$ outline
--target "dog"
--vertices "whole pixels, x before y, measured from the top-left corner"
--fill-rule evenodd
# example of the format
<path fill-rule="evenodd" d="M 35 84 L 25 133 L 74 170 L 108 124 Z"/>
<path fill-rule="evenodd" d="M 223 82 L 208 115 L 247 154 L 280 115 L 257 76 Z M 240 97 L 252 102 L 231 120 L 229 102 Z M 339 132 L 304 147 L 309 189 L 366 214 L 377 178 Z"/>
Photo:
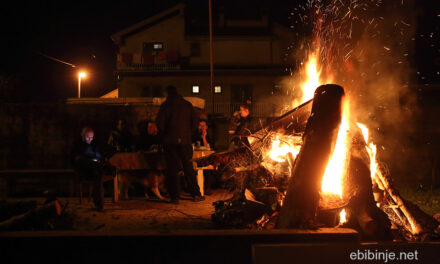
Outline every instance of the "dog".
<path fill-rule="evenodd" d="M 139 183 L 145 187 L 145 199 L 147 200 L 149 199 L 148 190 L 149 189 L 161 200 L 166 200 L 161 194 L 160 189 L 163 189 L 164 175 L 161 170 L 131 170 L 129 171 L 121 171 L 117 174 L 119 175 L 120 191 L 122 191 L 123 197 L 128 201 L 128 190 L 132 183 Z"/>

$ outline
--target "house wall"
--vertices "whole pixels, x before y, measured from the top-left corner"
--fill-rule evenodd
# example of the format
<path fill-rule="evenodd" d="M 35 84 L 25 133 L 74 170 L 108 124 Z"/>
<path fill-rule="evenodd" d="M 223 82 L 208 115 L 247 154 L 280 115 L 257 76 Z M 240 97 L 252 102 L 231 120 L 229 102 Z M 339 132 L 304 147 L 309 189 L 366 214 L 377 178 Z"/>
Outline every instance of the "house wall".
<path fill-rule="evenodd" d="M 158 24 L 143 30 L 135 34 L 130 35 L 126 37 L 124 43 L 120 48 L 120 52 L 135 53 L 141 54 L 143 45 L 144 42 L 164 42 L 164 49 L 170 49 L 177 50 L 185 52 L 186 48 L 184 38 L 184 19 L 183 15 L 176 15 Z M 189 55 L 189 48 L 188 53 Z"/>
<path fill-rule="evenodd" d="M 210 88 L 210 77 L 206 75 L 188 76 L 172 76 L 125 76 L 120 82 L 120 97 L 138 97 L 145 96 L 144 92 L 148 87 L 157 86 L 161 86 L 163 90 L 168 85 L 173 85 L 177 88 L 179 93 L 184 96 L 195 96 L 203 98 L 208 102 L 212 101 L 212 96 Z M 252 85 L 252 102 L 264 102 L 272 92 L 274 84 L 280 82 L 283 77 L 271 76 L 214 76 L 214 85 L 220 85 L 222 88 L 222 94 L 215 94 L 215 102 L 220 103 L 226 103 L 231 102 L 231 87 L 237 85 Z M 200 94 L 192 94 L 192 86 L 197 84 L 200 88 Z"/>
<path fill-rule="evenodd" d="M 133 63 L 141 63 L 140 59 L 144 42 L 160 42 L 164 43 L 164 51 L 171 50 L 177 50 L 184 57 L 189 57 L 189 61 L 190 65 L 205 65 L 209 64 L 209 39 L 205 36 L 185 36 L 184 15 L 177 15 L 134 34 L 127 36 L 120 48 L 120 53 L 130 53 L 134 54 Z M 286 38 L 278 36 L 214 36 L 213 43 L 213 56 L 216 65 L 277 65 L 283 63 L 284 50 L 290 45 L 290 40 Z M 190 56 L 190 47 L 193 42 L 200 42 L 200 56 Z M 167 63 L 162 57 L 163 61 L 155 60 L 155 63 Z M 274 29 L 280 27 L 279 25 L 274 25 Z M 120 63 L 119 68 L 124 67 Z M 280 29 L 275 30 L 280 32 Z"/>

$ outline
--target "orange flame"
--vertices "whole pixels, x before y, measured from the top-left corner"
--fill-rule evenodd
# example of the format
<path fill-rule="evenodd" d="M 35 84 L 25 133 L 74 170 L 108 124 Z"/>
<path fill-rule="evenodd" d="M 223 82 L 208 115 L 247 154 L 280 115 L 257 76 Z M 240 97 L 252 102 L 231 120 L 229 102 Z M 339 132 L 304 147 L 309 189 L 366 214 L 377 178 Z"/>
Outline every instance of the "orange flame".
<path fill-rule="evenodd" d="M 293 101 L 292 107 L 295 107 L 313 98 L 316 88 L 323 84 L 331 82 L 331 77 L 323 80 L 321 74 L 321 70 L 318 64 L 319 60 L 318 53 L 319 55 L 319 47 L 316 51 L 309 54 L 307 62 L 306 61 L 305 66 L 302 70 L 302 79 L 305 79 L 305 81 L 301 83 L 301 96 Z"/>
<path fill-rule="evenodd" d="M 268 154 L 269 157 L 273 160 L 279 162 L 283 162 L 287 159 L 283 158 L 290 152 L 295 157 L 297 156 L 299 152 L 300 146 L 290 144 L 284 141 L 283 142 L 278 138 L 276 138 L 276 139 L 272 141 L 272 145 L 271 149 Z"/>
<path fill-rule="evenodd" d="M 370 157 L 370 169 L 371 177 L 373 180 L 375 176 L 378 168 L 378 165 L 376 159 L 377 149 L 375 144 L 371 142 L 369 142 L 369 132 L 368 128 L 364 125 L 360 123 L 356 123 L 357 125 L 361 130 L 366 143 L 367 143 L 366 148 L 367 151 Z"/>
<path fill-rule="evenodd" d="M 307 79 L 302 85 L 302 92 L 301 103 L 305 102 L 308 100 L 312 99 L 314 95 L 314 92 L 319 85 L 321 84 L 320 81 L 320 76 L 321 72 L 318 68 L 318 59 L 316 54 L 320 52 L 318 50 L 316 53 L 312 53 L 310 56 L 305 68 L 306 72 Z"/>
<path fill-rule="evenodd" d="M 342 198 L 342 180 L 347 168 L 348 164 L 348 147 L 349 143 L 348 130 L 349 132 L 348 100 L 344 99 L 343 102 L 343 114 L 341 124 L 339 129 L 335 146 L 332 156 L 331 156 L 325 171 L 322 182 L 321 190 L 323 194 L 335 194 Z"/>

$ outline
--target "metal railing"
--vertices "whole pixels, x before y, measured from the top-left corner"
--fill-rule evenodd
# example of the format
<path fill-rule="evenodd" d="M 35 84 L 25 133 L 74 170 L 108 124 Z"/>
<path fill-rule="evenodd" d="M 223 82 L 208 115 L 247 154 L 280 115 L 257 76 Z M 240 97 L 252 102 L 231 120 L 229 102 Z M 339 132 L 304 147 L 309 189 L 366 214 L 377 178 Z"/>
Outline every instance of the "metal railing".
<path fill-rule="evenodd" d="M 257 103 L 251 103 L 251 112 L 252 116 L 257 117 L 270 117 L 277 116 L 280 110 L 278 106 L 274 104 L 268 103 Z M 230 103 L 226 102 L 224 103 L 218 102 L 220 103 L 214 103 L 214 113 L 222 115 L 226 117 L 230 117 L 235 111 L 239 111 L 241 103 Z M 211 102 L 206 102 L 205 109 L 206 113 L 212 114 L 213 108 Z"/>
<path fill-rule="evenodd" d="M 133 63 L 128 63 L 130 64 L 123 63 L 119 63 L 117 67 L 121 70 L 154 70 L 177 70 L 181 68 L 179 64 L 175 63 L 169 64 L 153 64 Z"/>

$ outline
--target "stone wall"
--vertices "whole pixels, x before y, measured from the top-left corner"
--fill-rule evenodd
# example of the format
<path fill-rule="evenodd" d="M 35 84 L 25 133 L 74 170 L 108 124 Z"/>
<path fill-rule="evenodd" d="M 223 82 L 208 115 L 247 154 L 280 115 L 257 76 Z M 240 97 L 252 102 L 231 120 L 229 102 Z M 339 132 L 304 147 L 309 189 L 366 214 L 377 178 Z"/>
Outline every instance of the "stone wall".
<path fill-rule="evenodd" d="M 116 120 L 125 119 L 129 128 L 134 135 L 139 135 L 140 124 L 155 118 L 159 106 L 145 105 L 128 106 L 112 105 L 92 105 L 82 104 L 78 105 L 54 104 L 41 104 L 1 104 L 0 109 L 0 119 L 2 124 L 0 130 L 0 169 L 61 169 L 71 167 L 70 160 L 71 151 L 75 140 L 79 137 L 82 127 L 89 126 L 95 130 L 95 137 L 98 143 L 102 144 L 106 142 L 110 131 L 114 128 Z"/>

